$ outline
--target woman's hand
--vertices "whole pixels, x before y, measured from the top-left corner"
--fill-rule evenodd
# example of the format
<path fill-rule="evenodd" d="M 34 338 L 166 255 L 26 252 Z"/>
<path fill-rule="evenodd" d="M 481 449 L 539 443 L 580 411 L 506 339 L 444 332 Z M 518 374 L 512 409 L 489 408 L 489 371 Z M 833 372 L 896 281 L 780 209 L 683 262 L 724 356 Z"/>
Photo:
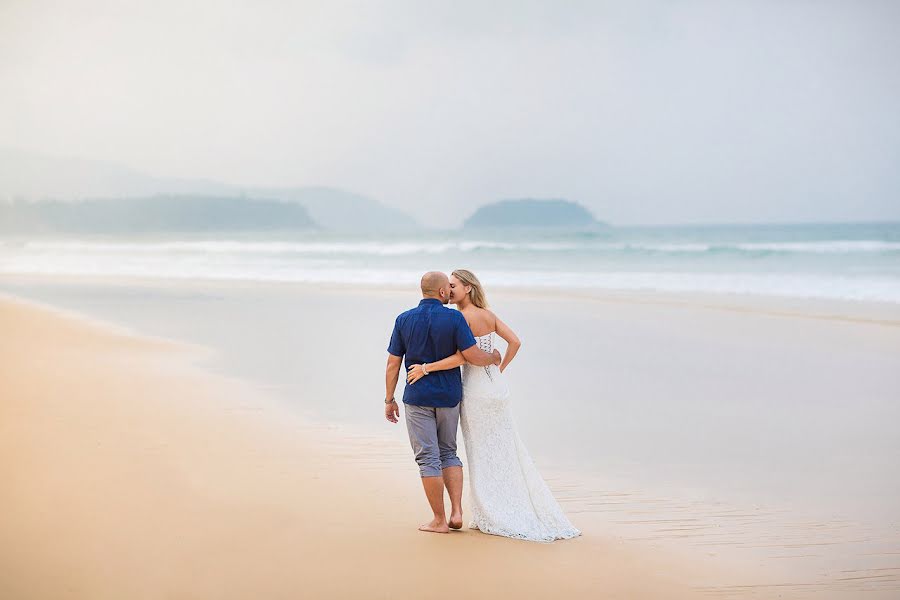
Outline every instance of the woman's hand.
<path fill-rule="evenodd" d="M 426 375 L 423 369 L 423 365 L 417 364 L 409 366 L 408 370 L 407 379 L 407 384 L 412 384 L 414 383 Z"/>

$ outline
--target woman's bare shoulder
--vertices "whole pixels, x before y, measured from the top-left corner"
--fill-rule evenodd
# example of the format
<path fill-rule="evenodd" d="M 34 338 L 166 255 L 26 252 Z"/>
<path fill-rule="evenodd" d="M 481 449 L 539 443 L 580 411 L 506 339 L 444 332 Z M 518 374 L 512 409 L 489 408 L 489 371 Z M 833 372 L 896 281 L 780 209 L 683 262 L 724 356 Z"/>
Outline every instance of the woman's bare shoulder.
<path fill-rule="evenodd" d="M 477 335 L 484 335 L 496 330 L 496 319 L 492 312 L 487 309 L 471 306 L 467 310 L 466 319 L 473 331 L 485 331 Z"/>

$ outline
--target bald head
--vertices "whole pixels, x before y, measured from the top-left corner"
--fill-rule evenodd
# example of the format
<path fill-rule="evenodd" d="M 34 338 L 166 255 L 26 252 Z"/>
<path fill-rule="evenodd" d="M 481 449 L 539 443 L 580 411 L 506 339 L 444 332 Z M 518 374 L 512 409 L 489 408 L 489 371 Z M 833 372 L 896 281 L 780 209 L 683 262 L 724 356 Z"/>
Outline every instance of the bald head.
<path fill-rule="evenodd" d="M 421 280 L 421 288 L 423 297 L 430 298 L 435 298 L 446 304 L 449 299 L 449 280 L 446 274 L 436 271 L 424 273 Z"/>

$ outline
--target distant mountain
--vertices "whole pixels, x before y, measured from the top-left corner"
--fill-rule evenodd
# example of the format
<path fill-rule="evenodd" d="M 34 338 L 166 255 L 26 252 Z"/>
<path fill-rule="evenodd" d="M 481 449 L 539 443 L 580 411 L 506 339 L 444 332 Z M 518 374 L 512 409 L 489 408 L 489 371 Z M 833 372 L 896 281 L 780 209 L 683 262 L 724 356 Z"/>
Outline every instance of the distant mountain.
<path fill-rule="evenodd" d="M 481 207 L 464 222 L 463 228 L 590 228 L 606 225 L 597 221 L 587 209 L 577 203 L 560 199 L 511 199 L 496 202 Z"/>
<path fill-rule="evenodd" d="M 413 218 L 399 210 L 388 207 L 371 198 L 335 188 L 317 187 L 280 188 L 260 186 L 241 186 L 200 179 L 158 178 L 112 162 L 89 160 L 56 158 L 0 147 L 0 199 L 59 200 L 107 199 L 117 201 L 127 198 L 148 198 L 156 196 L 189 196 L 243 199 L 252 198 L 302 204 L 317 223 L 324 229 L 339 231 L 357 231 L 375 229 L 380 231 L 407 230 L 418 226 Z"/>
<path fill-rule="evenodd" d="M 361 195 L 339 189 L 323 187 L 303 187 L 301 188 L 245 188 L 241 190 L 249 196 L 270 198 L 299 203 L 306 207 L 312 217 L 323 229 L 341 231 L 410 231 L 420 227 L 413 218 L 397 209 L 387 207 L 372 199 Z"/>
<path fill-rule="evenodd" d="M 230 197 L 165 195 L 143 198 L 100 199 L 77 201 L 26 201 L 0 202 L 0 233 L 97 233 L 112 234 L 178 232 L 305 230 L 317 229 L 316 224 L 301 204 L 270 200 L 256 200 Z"/>

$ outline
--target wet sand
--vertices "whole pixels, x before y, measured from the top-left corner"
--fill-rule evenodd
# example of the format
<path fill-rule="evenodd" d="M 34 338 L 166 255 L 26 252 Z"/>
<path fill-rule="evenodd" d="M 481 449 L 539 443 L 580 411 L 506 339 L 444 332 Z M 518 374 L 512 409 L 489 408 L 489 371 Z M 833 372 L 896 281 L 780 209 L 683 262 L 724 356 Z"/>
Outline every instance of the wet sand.
<path fill-rule="evenodd" d="M 208 372 L 197 365 L 206 358 L 203 350 L 161 339 L 143 338 L 7 298 L 0 301 L 0 366 L 0 446 L 0 598 L 238 598 L 355 597 L 388 598 L 529 597 L 685 598 L 698 596 L 706 567 L 588 528 L 580 539 L 552 544 L 519 542 L 468 531 L 439 536 L 415 531 L 426 511 L 418 479 L 409 475 L 407 450 L 395 440 L 373 447 L 377 439 L 351 435 L 337 427 L 314 427 L 250 384 Z"/>

